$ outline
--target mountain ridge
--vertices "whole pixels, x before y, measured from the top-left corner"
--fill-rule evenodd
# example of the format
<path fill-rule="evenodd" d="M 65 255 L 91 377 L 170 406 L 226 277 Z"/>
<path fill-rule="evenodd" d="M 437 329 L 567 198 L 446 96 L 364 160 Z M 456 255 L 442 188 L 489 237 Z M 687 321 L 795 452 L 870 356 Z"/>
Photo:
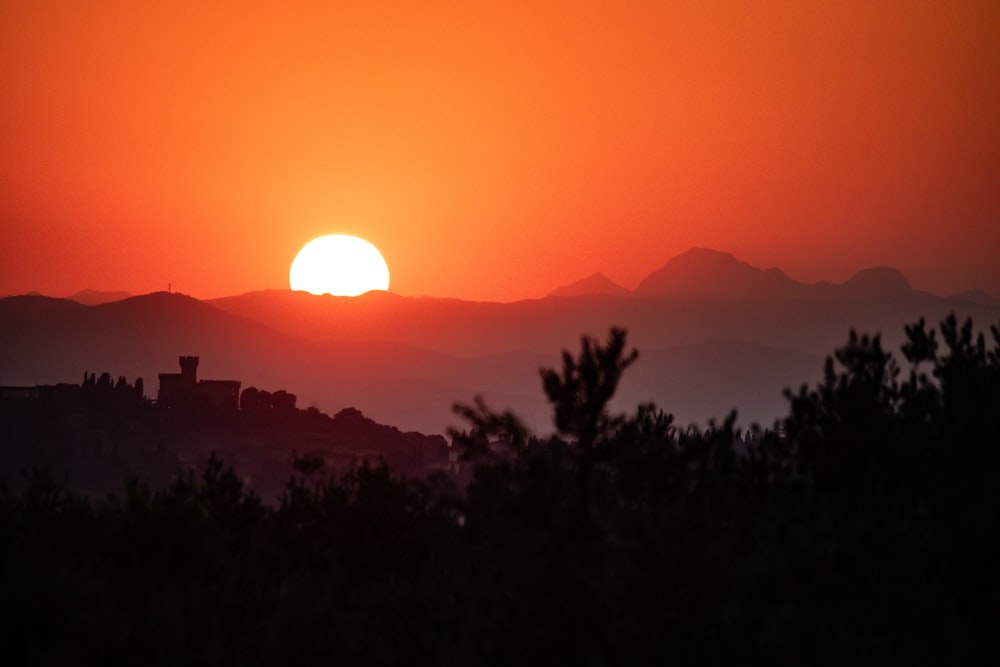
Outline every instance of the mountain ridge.
<path fill-rule="evenodd" d="M 155 395 L 157 373 L 175 372 L 178 354 L 200 355 L 205 378 L 240 379 L 246 386 L 285 389 L 329 412 L 352 406 L 379 422 L 428 433 L 456 423 L 449 406 L 482 393 L 496 408 L 511 408 L 538 429 L 549 425 L 547 405 L 538 380 L 539 366 L 559 367 L 561 350 L 577 351 L 581 334 L 603 339 L 611 326 L 625 327 L 641 358 L 622 386 L 621 395 L 632 404 L 652 399 L 684 421 L 721 416 L 732 407 L 741 408 L 744 419 L 769 420 L 782 411 L 781 389 L 817 378 L 822 358 L 845 342 L 849 329 L 882 334 L 886 349 L 895 349 L 903 339 L 903 326 L 921 317 L 936 323 L 951 312 L 972 317 L 980 329 L 1000 320 L 1000 303 L 977 293 L 953 300 L 914 290 L 899 270 L 883 267 L 861 270 L 842 284 L 800 284 L 778 270 L 761 270 L 728 254 L 697 248 L 667 262 L 660 294 L 655 280 L 650 295 L 580 294 L 570 298 L 555 296 L 504 303 L 406 296 L 376 291 L 356 297 L 319 296 L 288 290 L 266 290 L 206 301 L 174 292 L 156 292 L 92 306 L 44 296 L 16 296 L 0 300 L 0 384 L 73 382 L 89 370 L 144 376 L 149 393 Z M 734 281 L 750 286 L 741 291 L 733 288 Z"/>
<path fill-rule="evenodd" d="M 583 333 L 603 339 L 611 325 L 625 327 L 641 358 L 621 387 L 622 408 L 650 399 L 676 414 L 680 423 L 721 415 L 736 406 L 746 420 L 768 421 L 782 411 L 781 389 L 816 379 L 823 357 L 845 342 L 849 329 L 882 334 L 886 349 L 895 349 L 903 338 L 903 325 L 922 317 L 933 323 L 954 311 L 983 328 L 1000 319 L 1000 304 L 948 300 L 919 292 L 858 298 L 723 300 L 689 298 L 659 299 L 605 295 L 554 297 L 502 304 L 375 293 L 353 298 L 274 290 L 205 302 L 183 294 L 158 292 L 92 307 L 43 296 L 0 298 L 0 381 L 0 385 L 77 382 L 85 370 L 145 377 L 150 395 L 155 395 L 157 373 L 175 372 L 179 354 L 200 355 L 205 378 L 240 379 L 248 386 L 295 392 L 304 407 L 314 403 L 328 413 L 352 406 L 379 422 L 431 434 L 457 422 L 449 407 L 481 393 L 496 408 L 511 408 L 538 430 L 551 425 L 537 372 L 540 366 L 559 367 L 561 350 L 577 351 Z"/>
<path fill-rule="evenodd" d="M 58 317 L 51 318 L 50 297 L 29 297 L 40 307 L 28 310 L 18 303 L 20 328 L 33 332 L 30 336 L 11 335 L 17 326 L 1 330 L 0 386 L 78 382 L 85 372 L 109 372 L 129 378 L 144 377 L 147 394 L 156 397 L 158 374 L 176 372 L 177 356 L 189 353 L 200 357 L 199 377 L 240 380 L 243 388 L 283 389 L 297 395 L 301 406 L 315 405 L 331 415 L 351 406 L 377 422 L 423 433 L 444 433 L 447 425 L 462 425 L 452 412 L 451 405 L 481 395 L 494 407 L 513 410 L 538 432 L 551 430 L 550 412 L 541 388 L 538 368 L 560 366 L 559 346 L 543 352 L 500 350 L 488 355 L 459 358 L 397 341 L 349 343 L 312 343 L 231 314 L 188 296 L 159 292 L 101 306 L 85 307 L 67 302 L 68 308 L 57 307 Z M 820 366 L 820 356 L 736 341 L 709 342 L 693 348 L 682 346 L 644 347 L 633 374 L 622 386 L 617 400 L 624 410 L 641 401 L 656 400 L 684 421 L 705 420 L 735 407 L 719 401 L 739 401 L 745 419 L 766 420 L 781 411 L 781 388 Z M 692 360 L 720 357 L 734 360 L 730 366 L 702 372 Z M 11 314 L 12 299 L 0 299 L 0 318 Z M 755 392 L 741 390 L 752 377 Z M 567 340 L 565 347 L 575 348 L 575 340 Z"/>
<path fill-rule="evenodd" d="M 805 284 L 793 280 L 778 268 L 761 269 L 738 259 L 730 253 L 695 247 L 668 260 L 664 266 L 643 279 L 633 292 L 638 296 L 658 298 L 671 297 L 757 298 L 769 298 L 793 296 L 807 288 Z"/>
<path fill-rule="evenodd" d="M 666 260 L 665 264 L 642 279 L 633 291 L 609 280 L 605 274 L 598 272 L 553 289 L 544 296 L 508 302 L 482 301 L 449 297 L 405 296 L 386 291 L 373 291 L 361 296 L 370 299 L 393 300 L 403 299 L 453 303 L 500 304 L 542 300 L 555 296 L 638 296 L 644 298 L 707 298 L 727 300 L 753 298 L 864 298 L 891 294 L 900 295 L 916 292 L 927 296 L 985 303 L 1000 303 L 1000 298 L 975 287 L 946 297 L 916 290 L 899 268 L 885 266 L 861 268 L 841 284 L 822 280 L 811 284 L 793 279 L 778 267 L 763 269 L 735 257 L 732 253 L 696 246 Z M 67 297 L 56 297 L 87 305 L 100 305 L 133 297 L 126 291 L 101 291 L 86 289 Z M 222 303 L 250 297 L 260 300 L 261 295 L 286 293 L 290 290 L 267 289 L 202 300 L 207 302 Z M 333 302 L 359 298 L 321 295 Z M 42 295 L 37 292 L 30 292 L 19 296 Z"/>

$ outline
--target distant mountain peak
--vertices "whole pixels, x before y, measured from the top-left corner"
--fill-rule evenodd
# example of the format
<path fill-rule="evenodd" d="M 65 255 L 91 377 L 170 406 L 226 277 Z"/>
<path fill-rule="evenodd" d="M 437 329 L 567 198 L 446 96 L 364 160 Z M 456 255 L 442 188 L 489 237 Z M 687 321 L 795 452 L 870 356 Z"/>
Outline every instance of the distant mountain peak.
<path fill-rule="evenodd" d="M 686 251 L 674 257 L 669 261 L 683 261 L 696 258 L 739 263 L 739 262 L 732 253 L 699 246 L 694 246 Z"/>
<path fill-rule="evenodd" d="M 606 294 L 620 296 L 631 295 L 630 291 L 607 278 L 603 273 L 597 273 L 567 285 L 562 286 L 552 291 L 548 296 L 565 297 L 570 297 L 597 294 Z"/>
<path fill-rule="evenodd" d="M 647 297 L 763 298 L 786 297 L 803 286 L 775 268 L 765 270 L 757 268 L 729 253 L 700 247 L 695 247 L 670 259 L 663 267 L 643 280 L 635 291 L 635 295 Z"/>

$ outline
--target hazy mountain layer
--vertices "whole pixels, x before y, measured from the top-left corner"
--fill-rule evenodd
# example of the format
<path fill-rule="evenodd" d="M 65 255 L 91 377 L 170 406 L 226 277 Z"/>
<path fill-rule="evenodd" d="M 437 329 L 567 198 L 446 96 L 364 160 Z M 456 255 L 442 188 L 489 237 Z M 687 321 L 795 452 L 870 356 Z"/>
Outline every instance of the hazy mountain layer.
<path fill-rule="evenodd" d="M 452 419 L 451 404 L 481 394 L 497 407 L 512 407 L 536 429 L 546 430 L 549 417 L 538 378 L 538 367 L 559 365 L 558 347 L 548 353 L 504 351 L 472 358 L 459 358 L 393 341 L 318 343 L 296 338 L 181 295 L 157 293 L 105 306 L 89 307 L 45 297 L 19 297 L 0 300 L 2 319 L 19 323 L 0 332 L 0 386 L 79 381 L 85 371 L 109 371 L 115 376 L 144 377 L 147 392 L 154 397 L 159 372 L 176 372 L 178 354 L 200 355 L 199 378 L 242 380 L 244 388 L 285 389 L 298 395 L 301 407 L 315 404 L 330 413 L 351 405 L 381 423 L 428 432 L 442 432 Z M 818 356 L 730 341 L 661 350 L 645 350 L 622 386 L 620 401 L 623 406 L 654 399 L 686 419 L 704 420 L 741 404 L 748 418 L 764 419 L 777 414 L 781 406 L 780 389 L 818 368 Z M 570 339 L 565 347 L 576 347 Z"/>
<path fill-rule="evenodd" d="M 882 268 L 863 271 L 842 285 L 796 283 L 779 271 L 762 271 L 722 253 L 695 249 L 675 259 L 644 282 L 643 293 L 661 289 L 673 296 L 591 295 L 556 297 L 503 304 L 402 296 L 381 292 L 348 299 L 275 289 L 205 302 L 177 294 L 157 293 L 89 307 L 66 300 L 29 296 L 0 299 L 0 386 L 79 381 L 85 370 L 144 378 L 147 393 L 155 398 L 159 372 L 176 372 L 178 354 L 201 356 L 201 378 L 242 380 L 243 386 L 297 393 L 302 408 L 313 404 L 330 413 L 353 406 L 377 421 L 407 429 L 439 433 L 454 422 L 450 405 L 482 393 L 496 408 L 511 407 L 538 430 L 550 428 L 538 374 L 539 366 L 558 366 L 562 349 L 577 350 L 581 333 L 603 338 L 611 326 L 625 326 L 641 358 L 626 376 L 616 403 L 625 407 L 652 400 L 684 422 L 723 416 L 730 408 L 739 407 L 742 421 L 769 421 L 785 410 L 781 389 L 818 379 L 823 357 L 844 342 L 850 329 L 883 334 L 888 346 L 897 347 L 905 325 L 922 316 L 935 323 L 950 312 L 973 317 L 979 328 L 1000 320 L 1000 305 L 986 297 L 945 299 L 913 290 L 898 271 Z M 743 297 L 735 296 L 734 281 L 744 283 Z"/>

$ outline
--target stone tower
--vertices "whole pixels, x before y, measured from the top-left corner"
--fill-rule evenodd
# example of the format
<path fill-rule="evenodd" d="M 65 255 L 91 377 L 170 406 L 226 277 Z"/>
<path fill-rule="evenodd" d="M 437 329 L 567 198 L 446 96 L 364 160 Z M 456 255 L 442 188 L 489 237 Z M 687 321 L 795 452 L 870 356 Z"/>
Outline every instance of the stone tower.
<path fill-rule="evenodd" d="M 179 361 L 181 368 L 181 374 L 184 384 L 195 385 L 197 382 L 197 369 L 199 362 L 199 357 L 195 356 L 180 356 Z"/>

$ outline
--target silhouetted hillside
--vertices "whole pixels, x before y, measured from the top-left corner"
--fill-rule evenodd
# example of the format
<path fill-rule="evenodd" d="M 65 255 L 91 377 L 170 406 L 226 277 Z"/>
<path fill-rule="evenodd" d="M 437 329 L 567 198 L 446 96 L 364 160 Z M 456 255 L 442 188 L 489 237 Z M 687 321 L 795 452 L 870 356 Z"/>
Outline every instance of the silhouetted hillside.
<path fill-rule="evenodd" d="M 256 493 L 272 502 L 293 472 L 300 454 L 314 466 L 320 461 L 328 473 L 343 474 L 365 463 L 388 464 L 396 475 L 423 476 L 448 466 L 448 446 L 444 436 L 405 432 L 367 417 L 355 408 L 344 408 L 333 418 L 313 408 L 298 409 L 295 395 L 283 390 L 268 391 L 246 386 L 240 394 L 239 382 L 197 379 L 197 364 L 191 365 L 191 357 L 181 357 L 186 374 L 176 374 L 157 403 L 143 397 L 144 380 L 91 372 L 85 375 L 82 383 L 0 388 L 0 489 L 22 489 L 25 471 L 46 469 L 76 492 L 99 498 L 115 490 L 125 477 L 136 476 L 157 487 L 165 486 L 179 475 L 201 467 L 213 456 L 230 464 Z M 220 390 L 233 389 L 232 401 L 218 400 Z"/>
<path fill-rule="evenodd" d="M 99 368 L 119 368 L 153 380 L 158 372 L 173 371 L 178 354 L 196 350 L 208 360 L 214 375 L 226 375 L 239 369 L 239 363 L 228 363 L 268 348 L 279 358 L 290 346 L 287 337 L 264 326 L 221 311 L 185 295 L 159 292 L 87 308 L 70 301 L 35 297 L 15 314 L 8 310 L 9 300 L 0 301 L 0 309 L 6 321 L 17 323 L 0 333 L 9 347 L 18 344 L 20 364 L 37 377 L 10 378 L 5 371 L 3 382 L 60 381 L 77 381 L 84 370 Z"/>
<path fill-rule="evenodd" d="M 87 308 L 75 302 L 36 295 L 23 295 L 0 299 L 0 348 L 0 384 L 34 384 L 33 377 L 50 377 L 52 368 L 45 358 L 33 353 L 37 347 L 61 346 L 61 342 L 46 343 L 54 332 L 79 318 L 86 317 Z"/>
<path fill-rule="evenodd" d="M 0 300 L 3 305 L 3 313 L 8 322 L 15 323 L 29 321 L 44 323 L 50 318 L 58 318 L 70 313 L 80 313 L 86 311 L 86 306 L 70 300 L 48 297 L 38 294 L 23 295 L 6 297 Z"/>

